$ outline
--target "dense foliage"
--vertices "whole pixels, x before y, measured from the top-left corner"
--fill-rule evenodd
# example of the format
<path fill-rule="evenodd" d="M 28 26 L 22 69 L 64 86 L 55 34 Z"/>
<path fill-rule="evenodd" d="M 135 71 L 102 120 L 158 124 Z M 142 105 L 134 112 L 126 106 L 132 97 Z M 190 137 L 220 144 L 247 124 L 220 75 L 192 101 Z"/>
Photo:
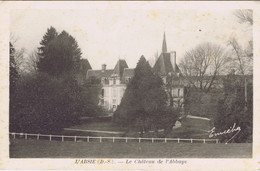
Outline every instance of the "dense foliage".
<path fill-rule="evenodd" d="M 167 100 L 167 96 L 163 84 L 162 79 L 157 75 L 153 73 L 151 68 L 146 59 L 142 56 L 139 61 L 136 67 L 134 76 L 129 83 L 123 97 L 120 105 L 117 109 L 115 113 L 115 121 L 124 124 L 128 125 L 130 129 L 136 129 L 142 133 L 151 130 L 157 131 L 160 128 L 168 128 L 171 123 L 175 123 L 177 116 L 172 110 L 168 110 L 166 104 Z"/>
<path fill-rule="evenodd" d="M 215 122 L 216 132 L 222 132 L 232 127 L 236 124 L 235 128 L 240 127 L 241 131 L 229 142 L 252 142 L 253 115 L 253 90 L 252 83 L 248 77 L 234 75 L 230 74 L 232 75 L 228 75 L 224 81 L 224 93 L 223 98 L 219 102 L 219 113 L 216 117 Z M 231 134 L 227 134 L 218 137 L 224 142 L 228 141 L 232 137 Z M 232 133 L 233 136 L 236 133 Z M 246 91 L 248 93 L 245 93 L 245 89 Z"/>
<path fill-rule="evenodd" d="M 15 64 L 15 60 L 13 54 L 15 50 L 10 43 L 10 131 L 22 132 L 45 133 L 57 133 L 64 128 L 72 125 L 78 123 L 80 117 L 85 116 L 95 116 L 101 113 L 101 109 L 97 106 L 98 102 L 97 97 L 99 86 L 93 86 L 87 83 L 83 84 L 79 84 L 77 77 L 79 70 L 80 57 L 81 53 L 74 38 L 64 31 L 60 34 L 57 33 L 55 29 L 51 27 L 44 36 L 39 49 L 40 60 L 37 64 L 38 69 L 34 72 L 26 73 L 19 75 L 17 71 L 19 68 Z"/>

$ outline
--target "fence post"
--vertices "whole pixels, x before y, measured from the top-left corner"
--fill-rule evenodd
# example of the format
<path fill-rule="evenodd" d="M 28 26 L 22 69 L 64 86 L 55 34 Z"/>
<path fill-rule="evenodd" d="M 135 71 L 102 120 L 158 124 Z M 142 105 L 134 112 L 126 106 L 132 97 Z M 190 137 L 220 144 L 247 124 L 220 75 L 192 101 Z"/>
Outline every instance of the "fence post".
<path fill-rule="evenodd" d="M 167 140 L 165 137 L 165 142 L 166 144 Z"/>
<path fill-rule="evenodd" d="M 101 136 L 100 138 L 100 144 L 102 141 Z"/>
<path fill-rule="evenodd" d="M 16 137 L 15 136 L 16 134 L 14 132 L 14 140 Z"/>
<path fill-rule="evenodd" d="M 126 144 L 127 142 L 127 136 L 126 138 Z"/>
<path fill-rule="evenodd" d="M 205 145 L 205 139 L 203 140 L 204 142 Z"/>
<path fill-rule="evenodd" d="M 216 143 L 218 144 L 218 139 L 216 139 Z"/>
<path fill-rule="evenodd" d="M 193 143 L 193 140 L 191 138 L 191 143 Z"/>
<path fill-rule="evenodd" d="M 77 139 L 75 135 L 74 141 L 76 142 Z"/>
<path fill-rule="evenodd" d="M 139 138 L 139 144 L 140 142 L 140 136 Z"/>
<path fill-rule="evenodd" d="M 27 133 L 25 133 L 25 139 L 27 139 Z"/>
<path fill-rule="evenodd" d="M 89 142 L 89 135 L 87 138 L 87 142 Z"/>
<path fill-rule="evenodd" d="M 113 144 L 114 142 L 114 136 L 113 138 Z"/>
<path fill-rule="evenodd" d="M 51 135 L 49 135 L 49 141 L 51 141 Z"/>
<path fill-rule="evenodd" d="M 62 143 L 64 140 L 64 136 L 62 134 Z"/>
<path fill-rule="evenodd" d="M 152 137 L 152 142 L 153 144 L 154 140 Z"/>
<path fill-rule="evenodd" d="M 178 137 L 178 142 L 179 144 L 180 140 Z"/>
<path fill-rule="evenodd" d="M 37 140 L 39 140 L 39 134 L 37 134 Z"/>

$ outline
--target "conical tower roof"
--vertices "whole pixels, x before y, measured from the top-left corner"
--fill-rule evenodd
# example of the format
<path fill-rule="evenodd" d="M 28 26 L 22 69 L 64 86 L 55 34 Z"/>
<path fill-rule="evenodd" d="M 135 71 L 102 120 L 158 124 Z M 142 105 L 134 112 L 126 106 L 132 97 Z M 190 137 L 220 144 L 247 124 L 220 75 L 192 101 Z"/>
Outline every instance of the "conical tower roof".
<path fill-rule="evenodd" d="M 163 41 L 162 48 L 162 53 L 167 53 L 167 47 L 166 40 L 165 31 L 164 33 Z"/>

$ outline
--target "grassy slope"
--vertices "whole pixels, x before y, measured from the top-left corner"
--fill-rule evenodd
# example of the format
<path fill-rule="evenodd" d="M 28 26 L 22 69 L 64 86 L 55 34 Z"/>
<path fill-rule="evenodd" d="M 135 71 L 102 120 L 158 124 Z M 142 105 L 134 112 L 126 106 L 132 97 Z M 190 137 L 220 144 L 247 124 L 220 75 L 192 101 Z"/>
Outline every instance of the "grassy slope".
<path fill-rule="evenodd" d="M 222 144 L 184 143 L 148 143 L 144 142 L 138 143 L 133 142 L 131 143 L 118 142 L 114 143 L 103 143 L 93 142 L 89 143 L 85 142 L 65 142 L 41 140 L 33 140 L 11 139 L 10 152 L 10 157 L 13 158 L 74 158 L 84 157 L 109 158 L 250 158 L 252 151 L 252 144 Z"/>
<path fill-rule="evenodd" d="M 208 138 L 208 134 L 206 131 L 210 129 L 210 125 L 209 121 L 201 120 L 199 119 L 185 118 L 182 123 L 182 127 L 173 130 L 169 133 L 167 137 L 182 138 L 200 138 L 205 139 L 203 138 Z M 90 130 L 111 131 L 117 131 L 122 132 L 126 131 L 126 127 L 121 127 L 117 125 L 111 121 L 98 121 L 100 122 L 94 121 L 96 122 L 88 122 L 70 127 L 70 128 L 86 130 Z M 64 134 L 79 135 L 100 136 L 117 136 L 115 135 L 106 134 L 98 133 L 81 132 L 73 131 L 65 131 L 61 133 Z M 122 134 L 118 135 L 119 136 Z"/>
<path fill-rule="evenodd" d="M 211 123 L 207 120 L 196 119 L 190 118 L 186 118 L 182 120 L 182 125 L 180 128 L 174 129 L 167 135 L 167 137 L 184 138 L 193 138 L 208 139 L 209 137 L 209 133 L 206 131 L 210 130 L 211 126 Z"/>

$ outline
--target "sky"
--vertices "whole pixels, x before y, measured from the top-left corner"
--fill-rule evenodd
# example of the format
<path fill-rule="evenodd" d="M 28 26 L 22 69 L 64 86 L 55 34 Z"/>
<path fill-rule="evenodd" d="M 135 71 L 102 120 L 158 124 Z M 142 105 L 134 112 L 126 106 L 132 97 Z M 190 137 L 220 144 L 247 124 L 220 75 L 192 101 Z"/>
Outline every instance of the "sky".
<path fill-rule="evenodd" d="M 77 40 L 78 44 L 82 51 L 82 58 L 87 58 L 93 69 L 101 69 L 101 64 L 107 64 L 108 69 L 114 68 L 118 59 L 125 59 L 130 68 L 134 68 L 142 54 L 148 59 L 154 58 L 155 54 L 161 52 L 164 31 L 165 32 L 168 51 L 176 51 L 177 57 L 177 63 L 179 63 L 187 51 L 204 42 L 210 42 L 222 45 L 223 47 L 227 47 L 227 41 L 231 38 L 237 38 L 238 42 L 245 46 L 252 37 L 252 28 L 246 24 L 239 24 L 237 18 L 233 15 L 234 10 L 188 10 L 158 9 L 96 9 L 92 9 L 60 9 L 56 10 L 52 9 L 45 10 L 25 9 L 12 10 L 10 17 L 10 31 L 17 39 L 14 47 L 21 48 L 25 48 L 27 54 L 38 47 L 39 43 L 49 27 L 52 26 L 59 32 L 65 30 Z"/>

